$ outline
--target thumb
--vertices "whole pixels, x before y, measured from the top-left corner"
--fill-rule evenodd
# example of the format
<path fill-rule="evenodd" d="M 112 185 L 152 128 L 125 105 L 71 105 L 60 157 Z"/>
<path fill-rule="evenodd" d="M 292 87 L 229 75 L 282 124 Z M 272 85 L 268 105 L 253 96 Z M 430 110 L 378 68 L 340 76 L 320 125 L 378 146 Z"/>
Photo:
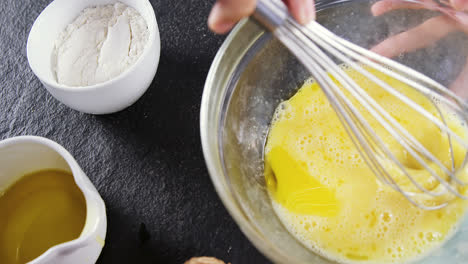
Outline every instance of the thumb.
<path fill-rule="evenodd" d="M 208 20 L 208 24 L 211 30 L 217 33 L 221 34 L 225 33 L 231 29 L 239 20 L 250 15 L 254 12 L 256 5 L 256 0 L 218 0 L 211 11 Z"/>
<path fill-rule="evenodd" d="M 311 21 L 311 20 L 315 19 L 315 5 L 313 0 L 284 0 L 293 16 L 298 22 L 304 25 Z"/>

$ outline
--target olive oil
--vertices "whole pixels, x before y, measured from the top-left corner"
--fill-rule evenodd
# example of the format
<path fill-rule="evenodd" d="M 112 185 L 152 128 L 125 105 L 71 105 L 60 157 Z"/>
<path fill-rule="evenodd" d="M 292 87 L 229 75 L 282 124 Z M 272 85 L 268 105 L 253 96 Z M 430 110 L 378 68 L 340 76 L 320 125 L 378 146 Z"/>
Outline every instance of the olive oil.
<path fill-rule="evenodd" d="M 79 237 L 84 227 L 86 216 L 86 204 L 84 196 L 74 181 L 73 175 L 67 172 L 56 170 L 45 170 L 23 176 L 9 188 L 0 193 L 0 264 L 23 264 L 36 258 L 55 245 L 70 241 Z"/>

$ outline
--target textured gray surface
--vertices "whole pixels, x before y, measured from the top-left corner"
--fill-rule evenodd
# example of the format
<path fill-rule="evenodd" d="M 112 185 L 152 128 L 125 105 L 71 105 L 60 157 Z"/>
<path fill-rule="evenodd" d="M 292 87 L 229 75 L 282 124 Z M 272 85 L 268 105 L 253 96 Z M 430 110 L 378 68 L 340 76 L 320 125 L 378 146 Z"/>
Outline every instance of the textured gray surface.
<path fill-rule="evenodd" d="M 86 115 L 67 108 L 49 95 L 29 68 L 26 56 L 26 42 L 29 31 L 35 19 L 51 0 L 0 0 L 0 139 L 21 135 L 38 135 L 57 141 L 72 153 L 97 188 L 106 203 L 108 218 L 108 233 L 105 247 L 98 263 L 181 263 L 188 258 L 197 255 L 211 255 L 234 263 L 264 263 L 268 262 L 245 238 L 225 210 L 215 192 L 204 164 L 199 137 L 199 108 L 204 81 L 214 55 L 222 41 L 222 37 L 215 36 L 208 31 L 205 21 L 213 1 L 201 0 L 157 0 L 151 1 L 155 9 L 161 33 L 162 49 L 160 65 L 154 82 L 145 95 L 134 105 L 120 113 L 104 116 Z"/>

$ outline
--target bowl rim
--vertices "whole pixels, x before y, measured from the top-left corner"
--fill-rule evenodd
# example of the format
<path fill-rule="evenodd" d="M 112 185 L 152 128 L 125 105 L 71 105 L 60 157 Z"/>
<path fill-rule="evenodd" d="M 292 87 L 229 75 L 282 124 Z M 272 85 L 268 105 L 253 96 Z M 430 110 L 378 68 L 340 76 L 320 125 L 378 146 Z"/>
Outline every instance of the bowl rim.
<path fill-rule="evenodd" d="M 214 106 L 210 104 L 210 97 L 216 89 L 225 89 L 217 87 L 213 84 L 219 68 L 227 51 L 235 41 L 240 32 L 253 23 L 250 19 L 245 19 L 238 23 L 227 37 L 218 51 L 212 63 L 206 80 L 202 97 L 200 112 L 200 133 L 203 152 L 209 175 L 217 193 L 227 210 L 238 226 L 251 243 L 265 256 L 276 263 L 291 263 L 291 257 L 287 256 L 272 243 L 264 237 L 254 224 L 245 224 L 250 221 L 236 197 L 231 192 L 230 183 L 223 177 L 216 177 L 215 175 L 225 175 L 224 165 L 221 164 L 220 157 L 213 149 L 219 149 L 219 139 L 211 137 L 209 127 L 214 126 L 209 121 L 209 109 Z M 239 64 L 244 56 L 239 56 L 238 60 L 235 65 Z M 244 51 L 248 51 L 250 47 L 246 47 Z M 222 99 L 219 105 L 223 105 Z M 217 121 L 222 121 L 222 117 Z M 293 263 L 297 263 L 296 259 Z M 260 34 L 263 35 L 265 31 Z"/>
<path fill-rule="evenodd" d="M 54 0 L 41 12 L 34 22 L 29 33 L 26 46 L 27 59 L 31 69 L 36 76 L 46 85 L 58 90 L 77 92 L 90 90 L 94 90 L 110 86 L 121 81 L 123 79 L 127 77 L 134 72 L 137 65 L 141 64 L 144 58 L 148 56 L 154 47 L 156 50 L 158 61 L 158 65 L 161 49 L 161 42 L 159 29 L 154 9 L 149 0 L 143 0 L 149 8 L 150 19 L 149 21 L 145 19 L 148 29 L 153 29 L 149 31 L 148 41 L 145 46 L 143 52 L 134 64 L 115 77 L 103 82 L 87 86 L 71 86 L 60 84 L 56 81 L 52 82 L 42 77 L 36 69 L 33 63 L 31 63 L 30 54 L 33 48 L 30 43 L 31 33 L 37 29 L 39 22 L 46 18 L 49 12 L 59 0 Z M 116 0 L 111 0 L 111 5 L 121 1 Z M 124 3 L 126 5 L 133 8 L 132 6 Z M 88 6 L 92 8 L 92 5 Z"/>

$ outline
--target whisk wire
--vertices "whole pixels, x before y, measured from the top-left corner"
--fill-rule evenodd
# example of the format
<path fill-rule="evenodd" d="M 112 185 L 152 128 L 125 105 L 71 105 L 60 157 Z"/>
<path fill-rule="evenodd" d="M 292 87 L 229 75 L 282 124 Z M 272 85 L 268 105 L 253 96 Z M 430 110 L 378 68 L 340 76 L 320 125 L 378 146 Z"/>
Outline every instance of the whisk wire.
<path fill-rule="evenodd" d="M 458 105 L 463 105 L 462 111 L 466 116 L 466 109 L 468 109 L 468 103 L 463 100 L 450 90 L 446 89 L 443 85 L 420 73 L 415 70 L 375 53 L 371 52 L 368 50 L 337 36 L 321 25 L 317 23 L 311 23 L 302 29 L 307 30 L 312 27 L 319 32 L 333 41 L 336 41 L 331 43 L 339 43 L 350 50 L 360 54 L 366 54 L 364 55 L 370 59 L 363 62 L 370 62 L 375 61 L 387 65 L 391 68 L 401 73 L 406 72 L 406 76 L 411 76 L 413 80 L 418 80 L 415 88 L 422 92 L 433 94 L 439 99 L 444 101 L 450 104 L 450 100 L 455 100 Z M 399 78 L 401 75 L 396 75 L 394 71 L 389 71 L 385 68 L 385 73 L 392 74 L 392 78 Z M 422 85 L 424 83 L 429 86 L 434 88 L 435 92 Z M 374 63 L 371 65 L 364 63 L 370 66 L 381 66 Z M 441 93 L 443 95 L 438 95 L 437 93 Z"/>
<path fill-rule="evenodd" d="M 394 96 L 399 98 L 407 105 L 414 109 L 420 114 L 438 126 L 444 133 L 448 133 L 464 146 L 466 148 L 468 148 L 468 143 L 459 137 L 456 133 L 449 129 L 447 125 L 443 123 L 422 107 L 406 96 L 406 95 L 395 89 L 386 83 L 356 64 L 353 64 L 359 72 Z M 442 100 L 447 101 L 448 99 L 439 95 L 428 88 L 423 86 L 419 83 L 405 77 L 397 73 L 369 60 L 364 56 L 360 56 L 352 52 L 347 52 L 347 49 L 341 47 L 340 51 L 348 53 L 346 55 L 358 60 L 397 80 L 417 89 L 424 94 Z M 323 35 L 315 33 L 315 31 L 310 28 L 324 28 L 316 22 L 309 23 L 309 28 L 305 27 L 303 30 L 318 38 L 313 40 L 318 42 L 322 40 L 327 41 L 327 40 Z M 343 55 L 335 53 L 338 58 L 345 62 L 351 61 Z M 347 42 L 349 43 L 344 47 L 357 46 L 341 38 L 340 44 Z M 375 58 L 385 60 L 388 59 L 376 54 Z M 365 56 L 368 56 L 373 53 L 365 49 Z M 409 69 L 401 68 L 406 66 L 400 66 L 402 71 L 407 71 Z M 327 51 L 331 52 L 332 48 L 328 45 L 323 47 L 330 47 Z M 466 112 L 462 111 L 461 114 L 468 116 Z M 337 47 L 338 43 L 331 42 Z M 401 69 L 395 69 L 399 71 Z M 419 72 L 418 75 L 422 75 Z"/>
<path fill-rule="evenodd" d="M 350 42 L 338 37 L 316 22 L 312 22 L 306 27 L 302 27 L 289 16 L 285 7 L 281 2 L 274 0 L 260 0 L 261 23 L 268 23 L 268 16 L 274 16 L 269 26 L 276 36 L 298 59 L 310 72 L 321 88 L 328 100 L 360 154 L 371 170 L 381 181 L 402 194 L 405 198 L 416 206 L 426 210 L 440 209 L 448 204 L 448 200 L 433 202 L 428 205 L 416 200 L 423 193 L 431 197 L 439 197 L 449 193 L 464 200 L 468 198 L 457 190 L 457 185 L 463 186 L 467 184 L 458 179 L 453 148 L 452 139 L 456 140 L 459 144 L 468 150 L 468 143 L 448 127 L 443 111 L 434 100 L 448 106 L 450 110 L 468 120 L 467 104 L 450 91 L 431 79 L 407 67 L 369 51 Z M 378 103 L 333 61 L 327 53 L 362 75 L 408 106 L 440 129 L 447 137 L 449 147 L 451 168 L 448 168 L 424 146 Z M 386 144 L 350 99 L 344 94 L 345 90 L 382 126 L 409 155 L 444 188 L 438 192 L 428 189 L 421 185 L 408 171 Z M 439 118 L 422 107 L 407 96 L 365 69 L 362 65 L 369 67 L 408 85 L 425 96 L 434 106 L 437 111 Z M 385 162 L 391 161 L 399 170 L 421 193 L 406 190 L 400 186 L 385 166 Z M 426 162 L 431 162 L 439 168 L 450 181 L 443 178 Z M 462 166 L 464 166 L 468 155 L 465 156 Z"/>
<path fill-rule="evenodd" d="M 329 96 L 329 100 L 332 105 L 338 107 L 340 112 L 342 113 L 344 117 L 352 119 L 354 122 L 349 123 L 351 127 L 350 129 L 354 131 L 354 135 L 358 135 L 357 140 L 363 142 L 366 150 L 363 154 L 369 153 L 369 149 L 373 149 L 374 152 L 377 152 L 374 145 L 371 145 L 366 141 L 361 138 L 373 138 L 368 134 L 374 131 L 367 123 L 366 129 L 362 129 L 362 122 L 364 119 L 357 110 L 353 107 L 351 102 L 342 94 L 340 90 L 330 78 L 322 67 L 317 66 L 321 64 L 313 61 L 315 66 L 313 66 L 317 75 L 316 77 L 321 84 L 332 89 L 324 91 L 327 96 Z M 327 61 L 331 60 L 323 54 L 321 52 L 315 45 L 311 50 L 304 49 L 301 47 L 298 48 L 309 56 L 317 55 Z M 293 35 L 287 37 L 289 37 L 296 40 L 295 43 L 300 41 L 299 35 Z M 390 185 L 389 177 L 383 177 L 384 181 Z M 325 66 L 337 67 L 333 62 Z M 308 65 L 311 63 L 304 60 L 304 65 Z M 313 54 L 307 54 L 312 51 L 317 52 Z M 291 32 L 285 31 L 285 35 Z M 348 123 L 343 120 L 344 124 L 348 124 Z M 378 176 L 382 176 L 379 172 Z"/>
<path fill-rule="evenodd" d="M 378 122 L 396 136 L 397 140 L 403 147 L 408 148 L 411 155 L 435 177 L 440 180 L 432 169 L 428 168 L 425 163 L 413 150 L 414 149 L 426 158 L 435 163 L 444 170 L 444 172 L 448 174 L 460 185 L 466 185 L 456 178 L 456 177 L 452 171 L 447 168 L 421 144 L 372 98 L 362 89 L 356 89 L 357 85 L 348 75 L 340 74 L 340 69 L 337 69 L 337 65 L 333 63 L 328 63 L 328 67 L 335 69 L 333 76 L 336 76 L 346 89 L 350 91 L 355 98 L 367 109 L 375 108 L 379 112 L 369 111 Z M 363 75 L 375 77 L 354 62 L 344 57 L 343 60 L 346 64 L 351 66 Z M 337 55 L 338 50 L 332 48 L 334 47 L 324 43 L 320 44 L 331 53 Z M 421 190 L 427 193 L 427 189 L 422 189 L 420 185 L 413 181 L 413 179 L 406 173 L 405 173 L 412 182 Z M 444 125 L 447 125 L 439 108 L 435 104 L 435 107 L 439 112 L 443 121 Z M 314 41 L 321 42 L 320 36 L 315 36 Z M 394 127 L 405 136 L 401 137 L 393 127 Z M 452 159 L 451 163 L 453 164 L 453 153 L 451 150 Z M 345 77 L 346 80 L 341 80 L 341 76 Z M 442 194 L 430 193 L 437 196 Z M 380 116 L 378 114 L 384 115 L 384 119 Z M 451 140 L 449 136 L 449 143 L 451 146 Z M 389 121 L 391 125 L 386 122 L 385 119 Z M 402 168 L 401 164 L 398 162 L 400 168 Z M 380 85 L 383 82 L 379 79 Z"/>
<path fill-rule="evenodd" d="M 452 172 L 455 168 L 454 159 L 452 140 L 448 132 L 447 135 L 451 158 L 451 167 Z M 431 101 L 435 107 L 438 112 L 441 119 L 445 127 L 447 124 L 445 118 L 440 109 L 432 99 Z M 442 96 L 435 92 L 435 99 L 445 101 L 451 105 L 447 98 Z M 456 177 L 454 177 L 453 173 L 449 173 L 450 177 L 459 184 L 463 186 L 467 184 L 462 182 Z M 325 33 L 337 39 L 341 42 L 345 42 L 345 44 L 350 44 L 349 42 L 345 41 L 330 33 L 329 31 L 325 30 L 324 34 Z M 454 110 L 466 118 L 468 117 L 467 112 L 459 109 L 452 109 Z M 395 76 L 395 73 L 384 68 L 386 74 Z M 443 91 L 447 93 L 451 98 L 455 95 L 448 90 L 444 89 Z M 311 26 L 319 26 L 322 31 L 324 29 L 320 25 L 315 23 Z M 433 83 L 437 86 L 441 86 L 439 84 L 429 79 L 428 80 Z M 461 101 L 463 106 L 466 108 L 466 103 L 463 101 Z M 373 66 L 378 66 L 380 65 L 372 64 L 368 63 L 368 65 Z M 360 55 L 350 54 L 355 58 Z M 368 53 L 368 51 L 358 47 L 357 48 L 362 50 Z M 456 98 L 458 102 L 460 102 L 459 98 L 455 96 L 455 100 Z M 439 160 L 435 160 L 432 157 L 431 160 L 436 162 Z M 421 91 L 427 92 L 427 90 L 418 89 Z M 423 75 L 421 76 L 425 79 L 428 78 Z M 420 85 L 416 83 L 416 86 L 420 86 Z M 417 75 L 422 75 L 420 74 L 416 72 Z M 387 112 L 383 111 L 383 113 L 384 114 Z M 305 30 L 308 31 L 307 27 Z M 405 81 L 404 79 L 400 81 Z M 351 43 L 351 47 L 353 47 L 352 45 Z M 407 135 L 410 133 L 406 133 Z M 391 60 L 388 61 L 392 62 Z M 412 71 L 414 70 L 409 69 Z M 310 34 L 310 29 L 309 32 Z M 375 54 L 370 54 L 373 55 Z"/>
<path fill-rule="evenodd" d="M 331 100 L 330 103 L 335 110 L 342 114 L 338 116 L 342 121 L 347 132 L 350 134 L 351 138 L 355 144 L 359 144 L 359 142 L 363 142 L 358 150 L 363 158 L 367 163 L 372 171 L 384 182 L 388 184 L 397 191 L 401 192 L 406 198 L 408 200 L 416 206 L 428 210 L 432 210 L 439 209 L 446 206 L 446 202 L 437 206 L 426 206 L 419 204 L 412 199 L 413 194 L 406 192 L 397 185 L 397 184 L 384 168 L 378 163 L 376 159 L 372 159 L 369 155 L 369 153 L 373 153 L 369 150 L 372 149 L 376 152 L 375 146 L 372 146 L 362 138 L 367 137 L 363 134 L 368 134 L 370 130 L 362 129 L 363 124 L 356 120 L 356 116 L 348 115 L 351 110 L 349 105 L 343 106 L 339 100 Z M 317 73 L 316 78 L 320 85 L 326 84 L 334 87 L 336 89 L 323 91 L 328 98 L 339 98 L 335 92 L 339 90 L 327 74 L 327 72 L 314 61 L 303 62 L 308 67 Z M 346 122 L 344 118 L 351 118 L 356 122 Z M 296 55 L 303 53 L 307 53 L 307 50 L 302 49 L 302 53 L 298 51 Z M 287 44 L 290 40 L 285 40 Z M 290 37 L 294 39 L 295 35 Z M 301 47 L 296 47 L 300 50 L 301 50 Z"/>

